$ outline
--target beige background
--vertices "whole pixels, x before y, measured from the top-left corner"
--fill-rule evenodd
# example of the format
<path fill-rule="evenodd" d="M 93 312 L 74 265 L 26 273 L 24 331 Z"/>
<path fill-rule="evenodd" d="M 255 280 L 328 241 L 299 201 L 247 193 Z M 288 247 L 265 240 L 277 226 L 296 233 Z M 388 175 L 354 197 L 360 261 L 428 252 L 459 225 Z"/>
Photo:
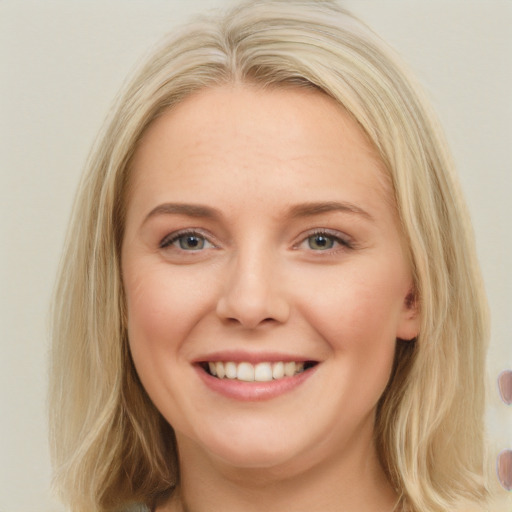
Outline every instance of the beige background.
<path fill-rule="evenodd" d="M 49 300 L 73 195 L 85 157 L 110 103 L 127 73 L 157 39 L 193 12 L 234 3 L 230 0 L 66 0 L 0 0 L 0 213 L 1 217 L 0 292 L 0 512 L 61 511 L 48 492 L 50 478 L 45 410 L 47 334 L 46 319 Z M 502 369 L 512 367 L 512 201 L 512 93 L 512 0 L 350 0 L 345 3 L 399 50 L 419 76 L 433 100 L 448 133 L 472 214 L 493 316 L 488 422 L 493 452 L 512 447 L 512 409 L 499 402 L 494 379 Z"/>

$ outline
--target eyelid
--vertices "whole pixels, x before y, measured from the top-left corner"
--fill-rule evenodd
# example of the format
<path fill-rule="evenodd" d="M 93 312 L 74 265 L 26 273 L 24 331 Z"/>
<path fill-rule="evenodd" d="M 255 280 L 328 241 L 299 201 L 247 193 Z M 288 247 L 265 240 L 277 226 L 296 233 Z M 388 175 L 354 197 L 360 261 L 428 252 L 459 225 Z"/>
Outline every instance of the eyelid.
<path fill-rule="evenodd" d="M 311 237 L 317 235 L 323 235 L 334 240 L 340 247 L 333 248 L 324 250 L 324 251 L 309 249 L 310 252 L 327 253 L 332 253 L 340 250 L 353 249 L 355 244 L 351 236 L 339 231 L 327 228 L 315 228 L 302 233 L 298 238 L 297 242 L 293 244 L 293 249 L 297 250 Z M 211 234 L 200 228 L 184 228 L 167 234 L 159 243 L 159 248 L 164 249 L 169 247 L 181 237 L 188 235 L 197 236 L 203 238 L 206 242 L 212 246 L 207 248 L 219 248 L 219 244 L 214 241 L 216 239 Z M 178 251 L 184 251 L 176 247 Z"/>
<path fill-rule="evenodd" d="M 312 252 L 323 253 L 332 253 L 340 250 L 353 249 L 354 247 L 354 242 L 352 238 L 346 234 L 337 230 L 326 228 L 314 228 L 300 235 L 298 242 L 294 244 L 293 249 L 299 249 L 301 245 L 305 243 L 312 236 L 324 235 L 338 243 L 341 247 L 332 248 L 321 251 L 320 250 L 316 251 L 312 249 L 308 249 Z"/>
<path fill-rule="evenodd" d="M 196 236 L 202 238 L 207 242 L 214 248 L 218 248 L 218 245 L 212 241 L 212 237 L 210 234 L 199 228 L 184 228 L 170 233 L 165 236 L 159 243 L 159 248 L 163 249 L 171 247 L 173 243 L 177 241 L 180 238 L 187 235 Z M 182 250 L 183 249 L 175 248 L 178 250 Z"/>

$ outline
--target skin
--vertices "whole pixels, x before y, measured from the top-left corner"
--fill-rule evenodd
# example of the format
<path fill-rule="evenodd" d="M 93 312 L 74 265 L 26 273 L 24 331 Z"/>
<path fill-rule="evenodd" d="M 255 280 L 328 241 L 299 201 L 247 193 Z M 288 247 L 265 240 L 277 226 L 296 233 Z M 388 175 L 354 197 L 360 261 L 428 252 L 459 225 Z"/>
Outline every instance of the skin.
<path fill-rule="evenodd" d="M 180 488 L 173 498 L 157 510 L 222 511 L 338 511 L 381 512 L 393 509 L 397 498 L 378 461 L 372 437 L 376 405 L 390 377 L 396 338 L 411 339 L 418 333 L 419 317 L 410 300 L 413 284 L 389 184 L 381 163 L 362 132 L 341 107 L 318 91 L 291 89 L 262 90 L 245 84 L 203 90 L 188 98 L 154 122 L 138 147 L 133 163 L 122 257 L 122 272 L 127 301 L 129 342 L 138 375 L 152 400 L 176 432 L 180 465 Z M 209 388 L 201 378 L 196 361 L 218 351 L 300 358 L 318 363 L 299 386 L 270 399 L 245 401 L 227 397 Z M 190 251 L 186 237 L 176 238 L 184 230 L 195 231 L 196 249 Z M 200 205 L 202 209 L 179 209 L 167 205 Z"/>

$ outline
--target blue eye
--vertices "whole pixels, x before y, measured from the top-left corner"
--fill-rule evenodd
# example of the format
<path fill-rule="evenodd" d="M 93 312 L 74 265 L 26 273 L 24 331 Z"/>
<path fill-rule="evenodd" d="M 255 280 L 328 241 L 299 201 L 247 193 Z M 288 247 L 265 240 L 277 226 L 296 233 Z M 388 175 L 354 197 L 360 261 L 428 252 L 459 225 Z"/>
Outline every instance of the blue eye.
<path fill-rule="evenodd" d="M 163 240 L 160 245 L 161 248 L 173 247 L 188 252 L 200 251 L 204 249 L 213 247 L 213 245 L 201 234 L 194 232 L 183 232 L 171 235 Z"/>

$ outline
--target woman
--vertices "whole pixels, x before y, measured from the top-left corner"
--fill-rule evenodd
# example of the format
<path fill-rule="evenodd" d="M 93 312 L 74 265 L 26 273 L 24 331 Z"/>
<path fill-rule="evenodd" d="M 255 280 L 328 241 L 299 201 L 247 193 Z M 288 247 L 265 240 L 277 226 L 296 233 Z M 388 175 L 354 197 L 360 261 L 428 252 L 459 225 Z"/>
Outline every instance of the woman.
<path fill-rule="evenodd" d="M 202 19 L 165 42 L 125 88 L 93 153 L 79 191 L 55 302 L 52 389 L 53 452 L 61 494 L 74 510 L 125 510 L 138 504 L 157 511 L 301 510 L 414 511 L 457 510 L 466 502 L 479 503 L 485 499 L 483 448 L 483 372 L 487 335 L 486 307 L 468 218 L 441 132 L 416 86 L 392 54 L 369 30 L 332 2 L 250 1 L 220 18 Z"/>

